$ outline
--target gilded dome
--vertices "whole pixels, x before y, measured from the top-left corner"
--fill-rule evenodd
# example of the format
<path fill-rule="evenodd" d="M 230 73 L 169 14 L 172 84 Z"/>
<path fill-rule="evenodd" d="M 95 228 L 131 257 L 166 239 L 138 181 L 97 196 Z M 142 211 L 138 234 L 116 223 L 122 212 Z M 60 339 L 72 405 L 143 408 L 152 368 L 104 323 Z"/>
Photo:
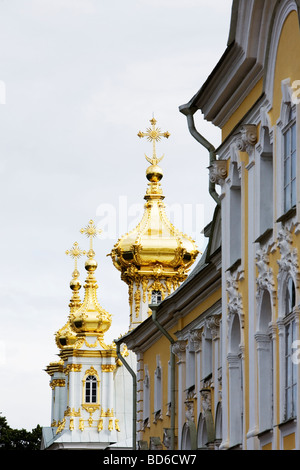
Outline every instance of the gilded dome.
<path fill-rule="evenodd" d="M 89 257 L 85 263 L 85 268 L 88 273 L 84 287 L 85 291 L 84 299 L 81 306 L 77 309 L 70 313 L 70 324 L 72 328 L 76 333 L 93 334 L 102 337 L 106 331 L 110 328 L 112 320 L 111 315 L 104 309 L 99 304 L 96 293 L 98 288 L 94 273 L 97 267 L 97 263 L 93 258 L 93 252 L 91 249 L 88 254 Z"/>
<path fill-rule="evenodd" d="M 119 239 L 113 248 L 110 254 L 116 268 L 122 272 L 124 281 L 134 271 L 145 274 L 148 272 L 150 276 L 159 267 L 161 275 L 171 276 L 180 271 L 184 275 L 194 262 L 198 254 L 198 252 L 195 242 L 188 236 L 177 230 L 169 220 L 165 212 L 165 206 L 163 202 L 164 197 L 160 182 L 163 176 L 163 172 L 158 164 L 162 158 L 159 161 L 156 157 L 154 146 L 153 156 L 152 160 L 146 157 L 150 164 L 146 171 L 146 176 L 149 182 L 145 197 L 146 202 L 144 208 L 144 213 L 141 221 L 136 228 L 127 233 Z M 147 135 L 149 140 L 151 136 L 163 135 L 168 138 L 168 133 L 159 133 L 159 129 L 155 129 L 156 120 L 151 120 L 152 125 L 152 129 L 149 129 L 147 134 L 139 133 L 139 138 Z"/>

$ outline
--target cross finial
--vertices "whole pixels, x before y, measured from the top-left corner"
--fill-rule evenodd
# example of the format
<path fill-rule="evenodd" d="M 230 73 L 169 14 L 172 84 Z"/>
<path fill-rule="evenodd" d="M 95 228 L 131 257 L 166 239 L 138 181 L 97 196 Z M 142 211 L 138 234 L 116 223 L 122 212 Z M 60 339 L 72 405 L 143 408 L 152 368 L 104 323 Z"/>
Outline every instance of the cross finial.
<path fill-rule="evenodd" d="M 77 271 L 77 261 L 79 257 L 86 254 L 86 252 L 85 251 L 80 249 L 78 244 L 76 241 L 73 245 L 73 247 L 69 250 L 66 251 L 66 254 L 71 256 L 75 261 L 75 271 Z"/>
<path fill-rule="evenodd" d="M 94 223 L 93 220 L 90 220 L 89 224 L 84 228 L 83 228 L 79 231 L 83 234 L 87 234 L 86 235 L 90 240 L 90 246 L 89 250 L 88 255 L 90 258 L 94 256 L 93 243 L 93 238 L 102 233 L 102 230 L 97 228 Z"/>
<path fill-rule="evenodd" d="M 169 138 L 170 135 L 169 132 L 162 132 L 159 128 L 155 127 L 157 122 L 154 117 L 150 120 L 152 127 L 146 129 L 146 132 L 141 132 L 140 130 L 138 134 L 137 134 L 139 138 L 147 137 L 147 140 L 151 142 L 152 140 L 153 148 L 153 154 L 152 158 L 148 158 L 146 154 L 145 156 L 148 162 L 152 165 L 156 165 L 162 160 L 163 156 L 159 159 L 157 158 L 156 153 L 156 142 L 160 141 L 162 137 Z"/>

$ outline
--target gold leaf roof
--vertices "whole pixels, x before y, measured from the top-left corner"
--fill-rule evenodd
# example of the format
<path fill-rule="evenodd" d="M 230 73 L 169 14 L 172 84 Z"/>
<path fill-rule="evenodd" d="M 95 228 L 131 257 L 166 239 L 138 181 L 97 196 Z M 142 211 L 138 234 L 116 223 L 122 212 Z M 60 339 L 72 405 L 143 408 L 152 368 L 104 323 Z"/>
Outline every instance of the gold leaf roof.
<path fill-rule="evenodd" d="M 160 182 L 163 176 L 163 171 L 158 165 L 159 160 L 156 155 L 155 143 L 160 136 L 169 137 L 170 133 L 161 133 L 159 129 L 155 129 L 156 120 L 151 120 L 152 128 L 146 133 L 139 132 L 138 137 L 148 136 L 148 140 L 153 140 L 153 155 L 152 159 L 146 158 L 151 165 L 146 169 L 146 176 L 149 181 L 145 197 L 146 202 L 144 208 L 144 213 L 141 221 L 136 228 L 127 233 L 120 238 L 114 246 L 110 254 L 114 263 L 115 267 L 123 273 L 123 278 L 126 282 L 126 276 L 133 272 L 151 276 L 158 265 L 161 267 L 161 276 L 170 276 L 177 274 L 179 269 L 184 275 L 194 262 L 199 252 L 193 239 L 181 232 L 175 228 L 168 218 L 165 212 L 165 206 L 163 202 L 164 197 Z"/>

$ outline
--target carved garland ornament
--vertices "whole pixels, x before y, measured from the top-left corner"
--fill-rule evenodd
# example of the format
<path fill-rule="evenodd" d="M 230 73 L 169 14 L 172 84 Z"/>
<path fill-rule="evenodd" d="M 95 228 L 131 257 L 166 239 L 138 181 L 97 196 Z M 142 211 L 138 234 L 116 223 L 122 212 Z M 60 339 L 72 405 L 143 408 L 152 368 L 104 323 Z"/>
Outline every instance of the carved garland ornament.
<path fill-rule="evenodd" d="M 270 292 L 272 300 L 274 305 L 276 298 L 276 294 L 275 287 L 273 270 L 269 266 L 269 256 L 266 249 L 262 249 L 257 251 L 256 256 L 256 263 L 258 274 L 256 279 L 257 289 L 256 295 L 257 299 L 261 296 L 262 291 L 267 290 Z"/>
<path fill-rule="evenodd" d="M 233 315 L 238 314 L 240 318 L 242 328 L 244 324 L 244 316 L 243 309 L 242 296 L 238 289 L 238 284 L 237 275 L 229 274 L 226 281 L 227 286 L 226 290 L 228 295 L 227 310 L 228 308 L 228 321 L 230 321 Z"/>
<path fill-rule="evenodd" d="M 278 232 L 278 246 L 280 250 L 281 255 L 281 259 L 277 261 L 279 266 L 278 281 L 284 273 L 290 273 L 295 280 L 297 289 L 299 286 L 300 277 L 299 268 L 297 250 L 296 248 L 293 248 L 292 240 L 292 236 L 290 232 L 287 228 L 284 228 Z"/>

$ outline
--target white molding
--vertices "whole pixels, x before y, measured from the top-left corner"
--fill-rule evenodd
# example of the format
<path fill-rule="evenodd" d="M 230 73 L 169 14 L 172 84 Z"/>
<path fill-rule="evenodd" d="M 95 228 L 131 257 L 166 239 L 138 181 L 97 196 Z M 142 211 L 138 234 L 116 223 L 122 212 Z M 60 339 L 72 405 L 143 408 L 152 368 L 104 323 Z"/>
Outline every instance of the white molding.
<path fill-rule="evenodd" d="M 266 95 L 269 102 L 273 102 L 274 83 L 275 69 L 277 58 L 277 51 L 279 42 L 281 35 L 282 29 L 288 15 L 293 11 L 297 11 L 297 6 L 295 0 L 287 0 L 279 3 L 276 13 L 273 25 L 272 34 L 268 55 L 269 58 L 268 67 L 266 71 L 265 90 Z"/>

